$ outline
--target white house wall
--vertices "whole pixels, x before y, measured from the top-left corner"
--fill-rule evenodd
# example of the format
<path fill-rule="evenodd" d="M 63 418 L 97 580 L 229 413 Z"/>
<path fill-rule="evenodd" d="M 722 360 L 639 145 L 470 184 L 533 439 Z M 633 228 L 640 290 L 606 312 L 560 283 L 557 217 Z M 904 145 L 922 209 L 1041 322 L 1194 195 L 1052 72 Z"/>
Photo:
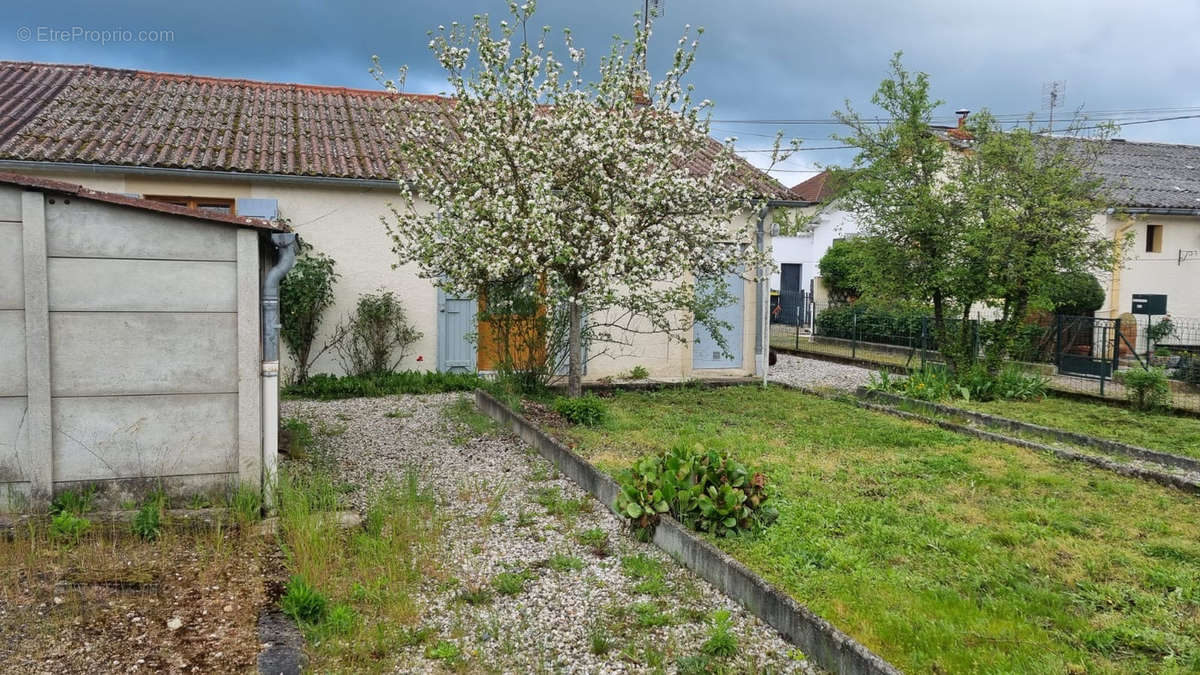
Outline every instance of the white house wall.
<path fill-rule="evenodd" d="M 1101 280 L 1106 289 L 1105 307 L 1098 315 L 1115 317 L 1131 311 L 1133 293 L 1167 294 L 1167 311 L 1175 317 L 1200 318 L 1200 216 L 1178 216 L 1139 215 L 1135 217 L 1099 216 L 1094 220 L 1098 228 L 1103 228 L 1109 238 L 1119 237 L 1122 232 L 1132 233 L 1133 238 L 1120 271 Z M 1163 225 L 1161 252 L 1146 252 L 1147 225 Z"/>
<path fill-rule="evenodd" d="M 777 267 L 771 279 L 771 288 L 778 291 L 780 287 L 780 277 L 779 264 L 801 264 L 802 289 L 807 293 L 812 287 L 812 280 L 820 275 L 818 263 L 836 239 L 850 237 L 860 232 L 859 227 L 852 213 L 833 207 L 828 207 L 818 211 L 811 222 L 811 230 L 800 236 L 787 237 L 781 236 L 773 239 L 773 258 Z"/>
<path fill-rule="evenodd" d="M 423 334 L 399 369 L 433 370 L 437 367 L 438 310 L 437 291 L 429 281 L 419 277 L 415 265 L 393 268 L 396 258 L 382 218 L 392 219 L 389 204 L 401 205 L 400 193 L 392 188 L 314 183 L 284 183 L 273 181 L 157 178 L 145 175 L 56 171 L 42 172 L 38 174 L 116 193 L 229 198 L 277 199 L 279 216 L 286 219 L 301 238 L 338 262 L 334 306 L 327 312 L 313 350 L 320 349 L 338 322 L 350 313 L 361 294 L 383 290 L 393 291 L 403 304 L 411 321 Z M 685 378 L 693 376 L 690 337 L 683 342 L 670 340 L 664 335 L 634 335 L 630 345 L 610 347 L 609 353 L 588 363 L 588 379 L 620 375 L 640 364 L 656 378 Z M 162 235 L 151 219 L 141 223 L 134 219 L 122 225 L 125 236 L 111 240 L 83 228 L 52 246 L 59 250 L 99 247 L 105 256 L 120 257 L 130 254 L 121 248 Z M 160 256 L 172 260 L 183 260 L 199 251 L 214 252 L 205 261 L 234 261 L 237 249 L 229 241 L 196 241 L 197 233 L 171 233 L 168 238 L 173 248 Z M 754 372 L 756 287 L 748 281 L 744 290 L 743 352 L 742 368 L 709 372 L 715 375 L 740 375 Z M 310 372 L 343 373 L 343 367 L 332 349 L 317 360 Z M 295 368 L 285 348 L 280 359 L 285 378 Z M 732 226 L 742 232 L 752 225 L 749 216 L 739 218 Z M 186 276 L 197 274 L 199 267 L 179 270 Z M 138 274 L 153 274 L 151 269 L 138 269 Z"/>

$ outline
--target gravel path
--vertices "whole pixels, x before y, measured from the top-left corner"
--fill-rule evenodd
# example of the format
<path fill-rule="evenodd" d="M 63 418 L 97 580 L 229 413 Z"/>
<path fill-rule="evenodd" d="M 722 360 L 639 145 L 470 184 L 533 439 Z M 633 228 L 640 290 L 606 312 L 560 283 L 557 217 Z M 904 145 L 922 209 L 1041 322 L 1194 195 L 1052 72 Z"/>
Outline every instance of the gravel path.
<path fill-rule="evenodd" d="M 350 497 L 360 509 L 373 486 L 414 469 L 435 488 L 443 514 L 451 518 L 444 537 L 444 565 L 456 583 L 429 584 L 422 592 L 423 622 L 460 647 L 469 671 L 607 673 L 676 671 L 682 659 L 696 659 L 708 637 L 713 610 L 729 610 L 737 643 L 737 654 L 711 662 L 740 672 L 814 672 L 812 666 L 775 631 L 651 545 L 638 542 L 628 535 L 621 521 L 514 436 L 493 426 L 460 400 L 461 393 L 323 402 L 284 401 L 283 415 L 305 419 L 332 447 L 343 477 L 358 488 Z M 473 606 L 460 600 L 464 588 L 486 588 L 503 571 L 526 574 L 522 592 L 515 595 L 496 594 L 491 604 Z M 419 647 L 408 650 L 401 672 L 438 672 L 439 664 L 426 658 Z M 580 533 L 598 530 L 607 539 L 608 553 L 600 557 L 578 540 Z M 608 651 L 597 649 L 601 636 L 609 642 Z"/>
<path fill-rule="evenodd" d="M 868 383 L 871 370 L 861 367 L 779 353 L 777 357 L 777 364 L 769 368 L 768 379 L 774 381 L 797 386 L 804 386 L 816 389 L 833 389 L 851 391 Z"/>

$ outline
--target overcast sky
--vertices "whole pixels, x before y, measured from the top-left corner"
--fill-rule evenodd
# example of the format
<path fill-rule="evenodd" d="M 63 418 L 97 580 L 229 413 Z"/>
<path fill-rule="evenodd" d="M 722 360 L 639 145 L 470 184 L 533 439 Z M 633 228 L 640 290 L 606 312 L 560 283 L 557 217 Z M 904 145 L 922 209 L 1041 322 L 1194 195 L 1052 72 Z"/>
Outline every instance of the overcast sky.
<path fill-rule="evenodd" d="M 865 112 L 873 110 L 868 102 L 894 51 L 903 50 L 907 67 L 930 73 L 934 95 L 942 101 L 945 120 L 959 107 L 1005 114 L 1032 113 L 1045 118 L 1044 85 L 1065 80 L 1058 116 L 1080 107 L 1106 117 L 1119 110 L 1127 121 L 1200 113 L 1200 1 L 1180 0 L 1133 3 L 1124 0 L 840 0 L 831 3 L 770 0 L 665 0 L 664 15 L 656 22 L 651 69 L 660 69 L 685 24 L 706 27 L 692 80 L 701 96 L 714 100 L 717 120 L 825 120 L 848 99 Z M 371 54 L 379 54 L 388 69 L 410 65 L 410 91 L 440 91 L 439 72 L 426 48 L 428 28 L 488 11 L 497 20 L 507 6 L 500 0 L 269 2 L 206 0 L 199 2 L 68 2 L 45 0 L 10 5 L 4 10 L 8 28 L 0 35 L 0 59 L 77 63 L 220 76 L 370 88 L 377 86 L 367 71 Z M 572 28 L 578 41 L 597 60 L 616 32 L 627 34 L 643 0 L 540 0 L 536 23 Z M 812 148 L 830 147 L 835 125 L 738 124 L 714 123 L 714 136 L 737 135 L 740 148 L 763 148 L 780 127 Z M 1119 135 L 1128 139 L 1200 144 L 1200 117 L 1177 121 L 1126 126 Z M 776 176 L 790 185 L 810 176 L 815 166 L 850 161 L 845 149 L 804 151 Z M 94 31 L 132 32 L 134 40 L 100 44 Z M 153 40 L 138 41 L 141 31 L 166 31 Z"/>

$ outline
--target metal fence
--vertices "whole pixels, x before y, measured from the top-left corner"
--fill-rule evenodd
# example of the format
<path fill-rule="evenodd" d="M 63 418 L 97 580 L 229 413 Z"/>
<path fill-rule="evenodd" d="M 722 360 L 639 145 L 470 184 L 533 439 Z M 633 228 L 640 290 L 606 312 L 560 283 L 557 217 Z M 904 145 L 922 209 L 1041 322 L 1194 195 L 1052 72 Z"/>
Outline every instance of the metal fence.
<path fill-rule="evenodd" d="M 1171 381 L 1173 405 L 1200 411 L 1200 319 L 1138 316 L 1115 319 L 1046 314 L 1040 321 L 1024 325 L 1013 339 L 1011 359 L 1050 378 L 1052 388 L 1122 399 L 1126 395 L 1118 374 L 1130 368 L 1162 367 Z M 879 305 L 858 306 L 841 303 L 818 305 L 803 296 L 787 299 L 780 295 L 776 307 L 793 307 L 790 317 L 781 311 L 772 311 L 771 346 L 801 353 L 822 354 L 893 367 L 916 368 L 943 361 L 931 316 Z M 982 316 L 967 321 L 951 320 L 949 330 L 969 341 L 976 356 L 981 357 L 994 329 L 994 322 Z"/>

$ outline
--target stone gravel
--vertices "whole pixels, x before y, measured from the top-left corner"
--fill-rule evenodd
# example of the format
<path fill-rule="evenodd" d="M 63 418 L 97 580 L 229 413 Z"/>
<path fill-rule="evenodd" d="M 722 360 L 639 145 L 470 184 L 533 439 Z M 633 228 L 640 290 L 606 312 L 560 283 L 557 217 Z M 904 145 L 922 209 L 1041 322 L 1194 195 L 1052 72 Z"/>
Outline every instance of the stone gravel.
<path fill-rule="evenodd" d="M 768 375 L 769 380 L 796 386 L 802 386 L 814 389 L 829 389 L 851 391 L 867 384 L 872 371 L 865 368 L 817 359 L 807 358 L 779 353 L 777 357 L 777 363 L 769 368 Z"/>
<path fill-rule="evenodd" d="M 443 537 L 445 570 L 457 583 L 430 583 L 422 590 L 423 623 L 460 647 L 469 671 L 598 673 L 675 672 L 678 659 L 698 654 L 708 635 L 711 613 L 719 609 L 731 611 L 738 648 L 736 655 L 716 662 L 736 672 L 816 672 L 812 665 L 778 633 L 653 546 L 634 540 L 616 517 L 513 435 L 494 426 L 469 426 L 458 419 L 466 404 L 454 405 L 462 393 L 332 401 L 284 401 L 283 416 L 304 418 L 331 447 L 343 478 L 355 486 L 350 498 L 360 510 L 371 490 L 384 481 L 414 471 L 435 490 L 441 511 L 450 519 Z M 487 588 L 496 574 L 508 571 L 527 571 L 529 578 L 520 594 L 496 596 L 491 604 L 472 606 L 457 599 L 464 588 Z M 639 554 L 659 562 L 665 570 L 665 589 L 655 596 L 634 589 L 638 582 L 623 571 L 621 558 Z M 550 515 L 536 498 L 547 490 L 557 489 L 562 499 L 580 500 L 581 512 L 572 516 Z M 576 534 L 594 527 L 606 532 L 612 553 L 600 558 L 576 540 Z M 400 672 L 436 672 L 443 667 L 417 647 L 406 652 Z M 574 556 L 584 563 L 579 571 L 555 571 L 545 563 L 555 554 Z M 607 653 L 593 654 L 592 635 L 605 635 L 613 645 Z M 648 626 L 638 620 L 638 610 L 668 625 Z"/>

